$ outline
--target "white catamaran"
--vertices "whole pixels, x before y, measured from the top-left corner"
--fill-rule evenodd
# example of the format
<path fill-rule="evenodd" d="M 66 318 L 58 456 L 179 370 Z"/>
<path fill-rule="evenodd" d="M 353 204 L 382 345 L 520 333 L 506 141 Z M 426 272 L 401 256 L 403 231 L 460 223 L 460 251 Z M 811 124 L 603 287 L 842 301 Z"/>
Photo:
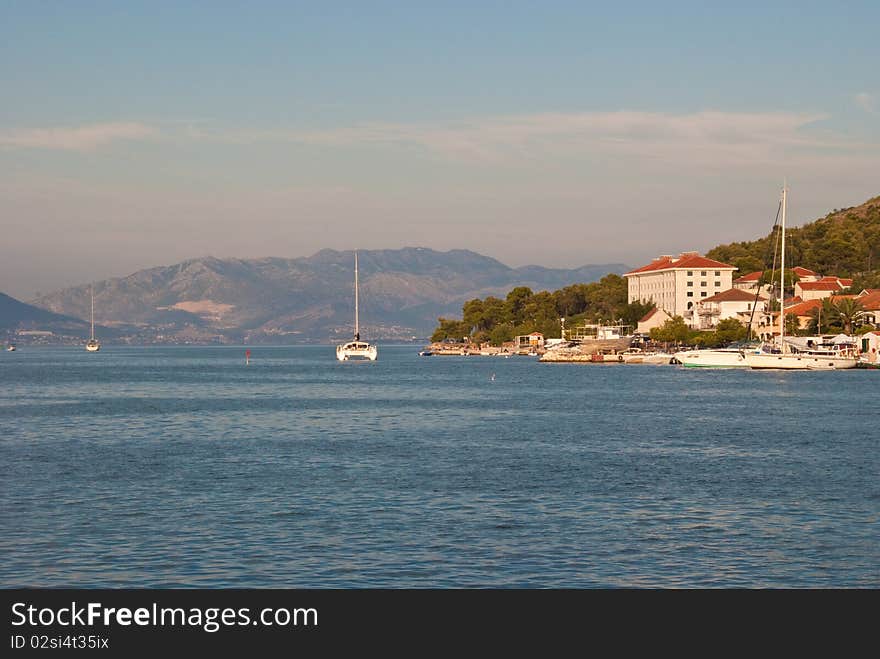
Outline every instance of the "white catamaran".
<path fill-rule="evenodd" d="M 749 367 L 753 369 L 816 370 L 831 370 L 855 368 L 858 363 L 858 358 L 854 351 L 802 350 L 785 339 L 784 275 L 785 271 L 785 232 L 787 189 L 784 185 L 782 192 L 780 281 L 779 320 L 779 335 L 776 341 L 766 342 L 758 352 L 745 353 L 744 358 Z"/>
<path fill-rule="evenodd" d="M 357 360 L 365 360 L 376 361 L 378 354 L 377 347 L 367 342 L 360 340 L 359 325 L 359 310 L 358 255 L 355 251 L 355 327 L 354 340 L 337 346 L 336 351 L 336 356 L 339 361 Z"/>
<path fill-rule="evenodd" d="M 101 346 L 100 342 L 95 338 L 94 323 L 94 299 L 93 286 L 90 286 L 91 306 L 91 327 L 90 338 L 86 345 L 86 350 L 89 352 L 96 352 L 100 350 Z"/>

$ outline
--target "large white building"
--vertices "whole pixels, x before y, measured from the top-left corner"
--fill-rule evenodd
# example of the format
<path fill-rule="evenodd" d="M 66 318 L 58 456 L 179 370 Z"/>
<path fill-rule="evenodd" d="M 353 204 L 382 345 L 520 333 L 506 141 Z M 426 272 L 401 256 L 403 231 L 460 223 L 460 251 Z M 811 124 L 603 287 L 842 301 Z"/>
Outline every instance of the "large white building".
<path fill-rule="evenodd" d="M 694 306 L 700 301 L 732 288 L 732 277 L 735 267 L 702 256 L 696 252 L 685 252 L 676 257 L 665 255 L 656 259 L 649 264 L 622 275 L 628 280 L 628 302 L 645 301 L 652 301 L 661 309 L 671 316 L 681 316 L 688 320 L 692 319 Z"/>

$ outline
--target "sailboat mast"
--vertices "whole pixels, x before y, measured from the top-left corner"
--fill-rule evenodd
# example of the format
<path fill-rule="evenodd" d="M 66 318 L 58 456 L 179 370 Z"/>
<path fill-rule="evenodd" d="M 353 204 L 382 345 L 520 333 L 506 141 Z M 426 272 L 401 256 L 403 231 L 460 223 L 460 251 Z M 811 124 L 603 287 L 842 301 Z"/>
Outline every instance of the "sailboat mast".
<path fill-rule="evenodd" d="M 781 251 L 781 260 L 780 265 L 781 269 L 780 280 L 780 346 L 784 352 L 784 332 L 785 324 L 784 301 L 784 288 L 785 284 L 784 280 L 785 262 L 785 236 L 786 216 L 787 194 L 786 184 L 784 184 L 782 195 Z"/>
<path fill-rule="evenodd" d="M 359 302 L 358 287 L 359 289 L 358 280 L 358 255 L 356 250 L 355 253 L 355 340 L 359 340 Z"/>
<path fill-rule="evenodd" d="M 94 340 L 94 300 L 93 285 L 90 285 L 91 309 L 90 317 L 91 321 L 91 329 L 90 340 Z"/>

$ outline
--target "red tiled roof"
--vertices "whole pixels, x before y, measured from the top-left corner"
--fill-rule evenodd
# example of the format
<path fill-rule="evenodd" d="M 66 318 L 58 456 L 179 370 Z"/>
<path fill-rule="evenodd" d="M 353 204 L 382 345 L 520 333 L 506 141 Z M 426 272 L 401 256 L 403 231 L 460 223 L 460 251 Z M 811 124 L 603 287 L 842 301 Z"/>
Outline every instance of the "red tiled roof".
<path fill-rule="evenodd" d="M 731 302 L 735 301 L 748 302 L 755 301 L 755 294 L 740 289 L 732 288 L 715 295 L 704 299 L 700 301 L 701 303 L 710 302 Z M 759 296 L 757 300 L 765 302 L 766 298 Z"/>
<path fill-rule="evenodd" d="M 791 269 L 793 273 L 800 277 L 807 276 L 817 276 L 817 273 L 811 270 L 798 266 Z"/>
<path fill-rule="evenodd" d="M 848 287 L 852 285 L 853 280 L 848 278 L 842 278 L 834 276 L 825 276 L 818 281 L 823 282 L 838 282 L 843 287 Z"/>
<path fill-rule="evenodd" d="M 796 285 L 805 291 L 837 291 L 843 288 L 838 280 L 836 278 L 832 281 L 828 281 L 824 280 L 815 282 L 797 282 Z"/>
<path fill-rule="evenodd" d="M 736 267 L 703 257 L 695 253 L 684 253 L 677 257 L 663 256 L 656 259 L 647 265 L 627 273 L 623 276 L 639 273 L 672 269 L 726 269 L 735 270 Z"/>
<path fill-rule="evenodd" d="M 800 302 L 791 306 L 785 308 L 786 315 L 791 314 L 798 316 L 807 316 L 814 309 L 822 307 L 822 300 L 809 300 L 804 302 Z"/>
<path fill-rule="evenodd" d="M 745 282 L 758 281 L 761 277 L 763 273 L 761 271 L 757 271 L 742 276 L 735 280 L 736 283 Z"/>
<path fill-rule="evenodd" d="M 645 322 L 661 311 L 659 308 L 655 307 L 646 313 L 638 322 L 641 323 Z"/>
<path fill-rule="evenodd" d="M 865 310 L 873 311 L 880 310 L 880 291 L 865 296 L 847 295 L 837 295 L 830 298 L 833 302 L 844 299 L 855 299 L 862 305 Z M 821 306 L 823 301 L 821 300 L 809 300 L 804 302 L 800 302 L 796 304 L 789 304 L 786 308 L 786 314 L 794 313 L 795 315 L 802 316 L 809 315 L 810 311 Z"/>
<path fill-rule="evenodd" d="M 880 290 L 876 289 L 872 289 L 872 291 L 867 295 L 855 297 L 862 305 L 865 309 L 873 311 L 880 310 Z"/>

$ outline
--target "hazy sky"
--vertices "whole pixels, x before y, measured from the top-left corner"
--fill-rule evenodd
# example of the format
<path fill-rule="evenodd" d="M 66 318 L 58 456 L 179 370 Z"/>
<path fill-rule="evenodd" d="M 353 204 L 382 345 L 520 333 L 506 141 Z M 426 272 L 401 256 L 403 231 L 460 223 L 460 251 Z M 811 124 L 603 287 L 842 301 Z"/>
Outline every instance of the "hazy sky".
<path fill-rule="evenodd" d="M 309 255 L 321 248 L 469 248 L 513 265 L 573 266 L 617 261 L 639 266 L 656 256 L 765 235 L 773 221 L 783 177 L 790 183 L 790 225 L 797 225 L 880 194 L 880 2 L 864 2 L 418 2 L 49 2 L 0 0 L 0 290 L 19 298 L 202 255 L 244 257 Z"/>

